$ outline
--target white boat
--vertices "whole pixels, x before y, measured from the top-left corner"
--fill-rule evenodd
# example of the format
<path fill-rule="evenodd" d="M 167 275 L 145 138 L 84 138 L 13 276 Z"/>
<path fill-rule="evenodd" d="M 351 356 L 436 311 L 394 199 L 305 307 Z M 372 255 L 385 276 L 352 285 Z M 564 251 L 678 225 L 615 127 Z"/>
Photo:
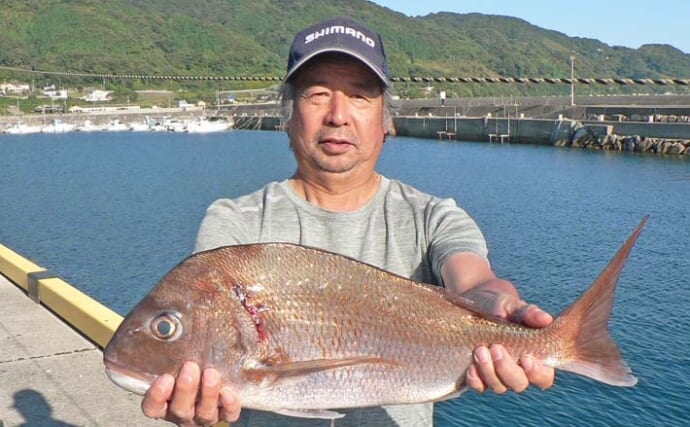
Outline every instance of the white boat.
<path fill-rule="evenodd" d="M 126 131 L 130 130 L 129 126 L 123 123 L 118 119 L 114 119 L 109 122 L 109 123 L 105 128 L 106 131 Z"/>
<path fill-rule="evenodd" d="M 64 122 L 59 119 L 53 119 L 50 124 L 46 125 L 41 128 L 41 132 L 46 133 L 60 133 L 71 132 L 75 130 L 76 126 L 72 124 Z"/>
<path fill-rule="evenodd" d="M 7 134 L 24 134 L 41 133 L 41 126 L 35 126 L 27 125 L 21 122 L 18 122 L 7 128 L 3 132 Z"/>
<path fill-rule="evenodd" d="M 167 125 L 168 117 L 158 118 L 146 116 L 145 121 L 144 121 L 148 127 L 148 130 L 154 132 L 167 131 Z"/>
<path fill-rule="evenodd" d="M 168 131 L 166 130 L 168 130 L 166 126 L 163 124 L 159 122 L 156 122 L 150 125 L 150 130 L 154 132 Z"/>
<path fill-rule="evenodd" d="M 205 133 L 220 132 L 229 130 L 233 125 L 224 118 L 220 118 L 214 117 L 209 119 L 209 118 L 202 116 L 196 120 L 188 123 L 185 130 L 189 133 Z"/>
<path fill-rule="evenodd" d="M 129 130 L 137 132 L 150 131 L 151 129 L 150 125 L 148 123 L 140 122 L 133 122 L 129 124 Z"/>
<path fill-rule="evenodd" d="M 183 121 L 181 121 L 174 119 L 169 119 L 171 120 L 167 120 L 163 123 L 165 124 L 168 131 L 175 132 L 185 132 L 187 123 Z"/>
<path fill-rule="evenodd" d="M 103 131 L 105 127 L 97 125 L 96 125 L 90 120 L 85 120 L 83 124 L 81 126 L 77 126 L 76 130 L 80 132 L 88 132 Z"/>

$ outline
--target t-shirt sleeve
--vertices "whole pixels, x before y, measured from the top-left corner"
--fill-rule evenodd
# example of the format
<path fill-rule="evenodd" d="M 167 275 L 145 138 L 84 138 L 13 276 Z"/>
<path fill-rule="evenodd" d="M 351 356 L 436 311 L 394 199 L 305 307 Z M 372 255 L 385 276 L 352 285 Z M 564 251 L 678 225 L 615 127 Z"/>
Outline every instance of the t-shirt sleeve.
<path fill-rule="evenodd" d="M 248 243 L 251 223 L 246 220 L 246 214 L 235 201 L 228 199 L 219 199 L 211 204 L 207 210 L 204 218 L 201 223 L 196 239 L 194 251 L 195 253 L 219 247 L 228 245 Z"/>
<path fill-rule="evenodd" d="M 441 275 L 442 266 L 450 254 L 458 252 L 473 252 L 488 260 L 488 250 L 484 236 L 476 223 L 464 210 L 459 207 L 453 199 L 436 199 L 436 201 L 429 204 L 426 213 L 429 242 L 429 256 L 433 273 L 442 284 Z"/>

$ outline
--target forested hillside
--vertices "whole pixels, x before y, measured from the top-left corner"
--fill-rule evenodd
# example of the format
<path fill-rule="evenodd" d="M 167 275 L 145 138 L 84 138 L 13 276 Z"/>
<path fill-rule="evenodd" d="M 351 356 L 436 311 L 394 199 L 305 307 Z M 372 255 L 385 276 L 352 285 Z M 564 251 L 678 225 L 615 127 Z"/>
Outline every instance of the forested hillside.
<path fill-rule="evenodd" d="M 323 18 L 339 15 L 348 15 L 373 27 L 382 34 L 389 55 L 391 74 L 396 77 L 421 76 L 467 77 L 471 76 L 570 77 L 570 55 L 575 55 L 577 77 L 690 78 L 690 55 L 667 45 L 645 45 L 638 49 L 609 46 L 594 39 L 572 38 L 561 33 L 540 28 L 516 18 L 475 14 L 438 13 L 420 17 L 409 17 L 364 0 L 339 1 L 315 0 L 0 0 L 0 66 L 28 69 L 95 73 L 163 75 L 282 76 L 289 43 L 296 31 Z M 18 73 L 0 69 L 0 79 L 21 79 Z M 37 73 L 32 79 L 52 79 Z"/>

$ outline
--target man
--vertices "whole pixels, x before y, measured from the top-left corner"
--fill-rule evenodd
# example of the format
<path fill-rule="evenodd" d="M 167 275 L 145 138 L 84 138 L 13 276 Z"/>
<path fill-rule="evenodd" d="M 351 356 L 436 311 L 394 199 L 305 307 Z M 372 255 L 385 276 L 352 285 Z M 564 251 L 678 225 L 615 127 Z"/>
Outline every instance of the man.
<path fill-rule="evenodd" d="M 319 247 L 353 257 L 404 276 L 444 286 L 472 300 L 484 311 L 540 328 L 551 322 L 551 316 L 536 307 L 523 302 L 512 284 L 495 276 L 488 261 L 484 238 L 473 220 L 451 200 L 433 197 L 403 183 L 379 175 L 374 169 L 386 136 L 392 129 L 388 106 L 390 84 L 385 55 L 380 36 L 362 25 L 347 18 L 335 18 L 310 27 L 297 34 L 291 48 L 283 92 L 288 137 L 297 162 L 297 170 L 290 179 L 268 184 L 257 192 L 231 200 L 219 199 L 208 210 L 197 237 L 196 251 L 232 244 L 275 241 L 292 242 Z M 146 416 L 164 418 L 184 426 L 212 424 L 220 419 L 235 422 L 241 414 L 240 425 L 330 425 L 327 421 L 285 417 L 260 411 L 243 410 L 232 385 L 221 386 L 218 372 L 212 368 L 200 373 L 197 364 L 187 363 L 175 379 L 165 374 L 155 382 L 143 400 L 142 407 Z M 490 389 L 497 393 L 523 390 L 531 383 L 543 388 L 553 384 L 554 370 L 529 357 L 514 361 L 501 345 L 475 349 L 475 362 L 466 375 L 467 385 L 480 392 Z M 345 410 L 346 417 L 337 421 L 337 425 L 393 425 L 420 426 L 432 424 L 432 404 L 421 404 Z"/>

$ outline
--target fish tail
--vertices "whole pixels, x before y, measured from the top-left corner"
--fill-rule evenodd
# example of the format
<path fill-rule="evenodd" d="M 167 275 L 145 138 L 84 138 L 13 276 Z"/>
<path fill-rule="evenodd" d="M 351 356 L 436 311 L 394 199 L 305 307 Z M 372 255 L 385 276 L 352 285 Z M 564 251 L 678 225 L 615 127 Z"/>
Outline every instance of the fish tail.
<path fill-rule="evenodd" d="M 558 363 L 558 368 L 585 376 L 614 386 L 634 386 L 638 379 L 632 375 L 630 367 L 623 359 L 616 343 L 608 332 L 608 322 L 613 305 L 615 289 L 621 271 L 633 245 L 637 239 L 647 219 L 645 216 L 589 289 L 569 307 L 555 319 L 551 327 L 558 330 L 555 334 L 563 336 L 562 361 Z"/>

